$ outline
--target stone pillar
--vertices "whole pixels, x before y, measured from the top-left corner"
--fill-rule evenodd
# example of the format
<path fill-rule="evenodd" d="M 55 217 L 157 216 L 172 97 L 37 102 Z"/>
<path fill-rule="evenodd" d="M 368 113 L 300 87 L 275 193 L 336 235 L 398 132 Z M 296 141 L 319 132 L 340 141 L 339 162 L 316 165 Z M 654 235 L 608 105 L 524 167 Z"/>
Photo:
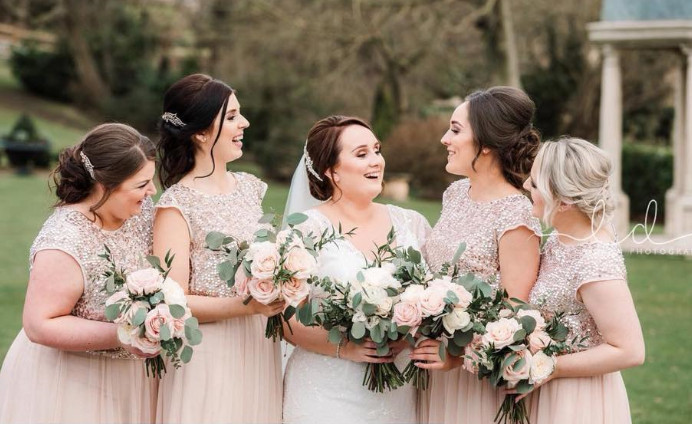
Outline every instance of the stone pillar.
<path fill-rule="evenodd" d="M 680 215 L 676 219 L 679 232 L 675 235 L 680 236 L 692 234 L 692 46 L 685 46 L 682 48 L 687 60 L 686 77 L 684 127 L 684 154 L 681 168 L 681 172 L 683 184 L 679 201 L 680 205 L 678 209 Z"/>
<path fill-rule="evenodd" d="M 616 209 L 614 218 L 614 222 L 619 240 L 628 234 L 629 226 L 629 199 L 622 189 L 622 86 L 620 65 L 618 52 L 612 45 L 606 44 L 602 50 L 603 57 L 602 70 L 599 133 L 599 144 L 610 156 L 613 166 L 613 170 L 610 181 L 610 185 Z"/>
<path fill-rule="evenodd" d="M 680 205 L 679 199 L 684 191 L 685 139 L 686 116 L 685 103 L 686 96 L 685 92 L 687 88 L 686 81 L 687 55 L 680 55 L 680 60 L 675 69 L 675 75 L 674 88 L 675 92 L 674 105 L 674 117 L 672 138 L 674 167 L 673 170 L 673 185 L 666 193 L 665 231 L 668 236 L 675 236 L 681 232 L 680 209 Z"/>

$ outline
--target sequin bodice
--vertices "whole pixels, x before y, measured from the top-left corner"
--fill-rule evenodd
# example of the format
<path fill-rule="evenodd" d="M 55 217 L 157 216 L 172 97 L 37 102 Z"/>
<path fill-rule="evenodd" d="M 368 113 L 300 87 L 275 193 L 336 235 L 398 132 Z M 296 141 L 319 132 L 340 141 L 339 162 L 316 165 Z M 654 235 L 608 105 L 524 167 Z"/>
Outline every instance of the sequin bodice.
<path fill-rule="evenodd" d="M 460 243 L 465 242 L 466 248 L 458 263 L 461 273 L 471 272 L 486 280 L 498 287 L 500 278 L 498 249 L 499 241 L 505 232 L 523 226 L 540 235 L 541 231 L 540 223 L 531 214 L 532 206 L 530 200 L 522 194 L 517 194 L 487 202 L 476 202 L 468 196 L 470 185 L 468 178 L 454 182 L 443 194 L 443 205 L 441 215 L 432 232 L 424 248 L 425 258 L 434 270 L 438 270 L 444 262 L 451 261 Z"/>
<path fill-rule="evenodd" d="M 233 297 L 236 293 L 222 280 L 218 277 L 217 266 L 224 256 L 219 252 L 211 251 L 205 247 L 205 239 L 209 232 L 218 231 L 240 240 L 250 241 L 259 227 L 258 222 L 263 214 L 261 203 L 267 188 L 266 184 L 256 177 L 246 173 L 239 172 L 233 174 L 237 181 L 236 190 L 227 194 L 207 194 L 180 184 L 176 184 L 167 189 L 157 203 L 156 208 L 171 207 L 178 209 L 187 223 L 190 236 L 190 273 L 189 290 L 190 294 L 215 297 Z"/>
<path fill-rule="evenodd" d="M 617 242 L 593 242 L 574 245 L 565 245 L 558 240 L 557 233 L 552 233 L 544 245 L 541 257 L 541 264 L 538 279 L 530 294 L 529 301 L 547 313 L 565 312 L 565 318 L 569 331 L 568 339 L 588 337 L 582 344 L 587 349 L 603 342 L 594 320 L 578 296 L 578 290 L 585 283 L 608 280 L 626 280 L 626 272 L 623 255 Z"/>
<path fill-rule="evenodd" d="M 109 296 L 105 289 L 105 281 L 102 274 L 109 266 L 107 261 L 99 256 L 105 252 L 104 246 L 108 246 L 117 266 L 127 273 L 149 266 L 145 259 L 151 253 L 152 241 L 152 225 L 153 201 L 148 197 L 143 203 L 141 213 L 127 220 L 119 229 L 112 231 L 102 230 L 81 213 L 68 207 L 58 207 L 44 224 L 30 250 L 30 261 L 32 265 L 37 252 L 44 250 L 60 250 L 74 258 L 81 268 L 84 280 L 84 290 L 70 314 L 90 320 L 105 321 L 105 301 Z"/>

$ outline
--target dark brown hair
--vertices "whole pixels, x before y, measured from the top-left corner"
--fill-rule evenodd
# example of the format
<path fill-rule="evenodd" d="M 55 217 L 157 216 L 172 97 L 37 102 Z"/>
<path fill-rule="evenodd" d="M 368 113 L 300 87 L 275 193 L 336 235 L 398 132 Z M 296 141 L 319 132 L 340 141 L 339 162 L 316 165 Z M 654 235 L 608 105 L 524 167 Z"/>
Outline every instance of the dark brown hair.
<path fill-rule="evenodd" d="M 319 181 L 315 176 L 308 172 L 310 191 L 311 195 L 317 199 L 323 201 L 333 197 L 335 185 L 330 179 L 325 176 L 326 172 L 335 166 L 338 162 L 338 157 L 341 151 L 340 137 L 346 127 L 353 125 L 358 125 L 372 131 L 371 127 L 363 118 L 334 115 L 324 118 L 313 125 L 308 134 L 306 145 L 307 152 L 312 163 L 312 168 L 321 176 L 323 181 Z"/>
<path fill-rule="evenodd" d="M 469 120 L 477 149 L 477 153 L 472 163 L 473 167 L 483 148 L 488 148 L 495 152 L 499 161 L 505 179 L 515 187 L 521 190 L 524 181 L 530 172 L 532 164 L 538 152 L 540 141 L 540 135 L 537 130 L 533 128 L 532 122 L 535 111 L 535 104 L 524 91 L 511 87 L 498 86 L 472 93 L 467 98 L 469 113 Z"/>
<path fill-rule="evenodd" d="M 220 110 L 222 118 L 225 115 L 229 97 L 234 93 L 233 89 L 223 82 L 203 74 L 193 74 L 180 79 L 167 90 L 164 96 L 163 112 L 175 114 L 183 124 L 176 124 L 162 119 L 159 125 L 160 137 L 157 147 L 160 161 L 158 165 L 159 179 L 164 189 L 176 183 L 195 166 L 195 144 L 192 139 L 194 135 L 211 127 Z M 221 119 L 217 133 L 212 146 L 212 171 L 207 176 L 214 172 L 215 166 L 213 151 L 223 128 L 224 119 Z"/>
<path fill-rule="evenodd" d="M 103 186 L 106 191 L 98 202 L 90 207 L 90 211 L 94 212 L 104 204 L 112 193 L 126 180 L 142 169 L 146 162 L 155 160 L 156 156 L 155 148 L 152 142 L 133 128 L 127 125 L 116 123 L 108 123 L 99 125 L 90 131 L 79 144 L 65 149 L 59 154 L 58 164 L 51 174 L 55 185 L 58 199 L 55 206 L 78 203 L 88 197 L 92 192 L 97 182 Z M 89 173 L 81 154 L 82 152 L 93 166 L 94 178 Z"/>

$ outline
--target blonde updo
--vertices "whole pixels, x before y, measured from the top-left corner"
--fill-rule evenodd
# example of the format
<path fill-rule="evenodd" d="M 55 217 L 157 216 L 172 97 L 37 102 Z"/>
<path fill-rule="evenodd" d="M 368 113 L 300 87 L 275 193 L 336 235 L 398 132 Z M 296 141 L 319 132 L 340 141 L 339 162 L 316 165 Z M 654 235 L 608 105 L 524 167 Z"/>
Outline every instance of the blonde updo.
<path fill-rule="evenodd" d="M 611 220 L 614 209 L 613 202 L 608 181 L 612 170 L 612 165 L 611 161 L 605 152 L 588 141 L 578 138 L 564 137 L 554 141 L 548 141 L 543 144 L 536 158 L 536 164 L 538 171 L 537 178 L 534 182 L 544 201 L 545 205 L 543 221 L 551 225 L 556 212 L 561 203 L 573 205 L 590 218 L 594 227 L 600 227 Z"/>

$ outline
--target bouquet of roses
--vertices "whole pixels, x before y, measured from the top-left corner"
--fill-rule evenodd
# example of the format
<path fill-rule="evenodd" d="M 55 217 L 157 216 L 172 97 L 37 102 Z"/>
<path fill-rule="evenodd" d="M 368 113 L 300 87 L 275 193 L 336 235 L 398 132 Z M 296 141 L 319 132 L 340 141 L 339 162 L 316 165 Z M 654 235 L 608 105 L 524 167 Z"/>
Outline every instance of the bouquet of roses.
<path fill-rule="evenodd" d="M 106 291 L 111 295 L 106 302 L 105 315 L 107 319 L 118 324 L 118 337 L 121 342 L 134 347 L 147 354 L 158 354 L 154 357 L 145 359 L 147 376 L 151 375 L 160 378 L 166 371 L 165 363 L 162 354 L 170 358 L 175 368 L 190 361 L 193 353 L 192 347 L 201 343 L 202 338 L 197 319 L 192 316 L 183 290 L 178 283 L 167 277 L 173 258 L 167 254 L 165 258 L 166 270 L 162 268 L 159 257 L 150 256 L 146 258 L 153 267 L 139 270 L 125 274 L 117 268 L 107 245 L 105 253 L 99 256 L 107 260 L 110 264 L 109 269 L 103 274 L 106 279 Z"/>
<path fill-rule="evenodd" d="M 505 300 L 495 302 L 492 317 L 486 322 L 484 335 L 476 337 L 467 350 L 464 367 L 470 371 L 477 372 L 479 379 L 487 378 L 496 387 L 505 386 L 522 394 L 531 391 L 534 385 L 542 382 L 550 376 L 554 370 L 556 356 L 570 350 L 570 344 L 565 342 L 568 331 L 563 322 L 563 314 L 556 314 L 548 318 L 538 310 L 517 299 L 512 299 L 513 304 Z M 507 394 L 495 418 L 495 422 L 512 423 L 528 423 L 528 413 L 523 400 L 516 402 L 517 394 Z"/>
<path fill-rule="evenodd" d="M 447 263 L 443 266 L 440 274 L 428 274 L 422 283 L 409 286 L 401 296 L 401 302 L 395 305 L 395 322 L 399 325 L 410 325 L 412 333 L 418 334 L 422 338 L 441 340 L 439 356 L 443 359 L 447 353 L 458 357 L 463 355 L 464 349 L 473 339 L 475 334 L 482 333 L 484 328 L 481 322 L 491 301 L 491 287 L 471 274 L 459 275 L 458 268 Z M 427 389 L 429 381 L 429 372 L 411 362 L 403 372 L 406 381 L 423 390 Z M 452 263 L 456 263 L 465 249 L 465 244 L 461 244 L 454 257 Z M 451 268 L 451 275 L 446 275 Z"/>
<path fill-rule="evenodd" d="M 315 281 L 316 286 L 306 310 L 299 312 L 298 317 L 303 325 L 319 325 L 328 331 L 328 341 L 339 345 L 346 340 L 360 344 L 370 339 L 377 347 L 377 355 L 384 356 L 390 353 L 389 342 L 407 338 L 411 340 L 412 327 L 402 318 L 406 311 L 397 311 L 396 307 L 399 303 L 401 294 L 409 287 L 419 284 L 426 274 L 420 253 L 414 249 L 393 248 L 394 234 L 393 229 L 388 235 L 387 243 L 377 248 L 375 259 L 362 270 L 350 281 L 338 281 L 327 278 Z M 394 363 L 367 363 L 363 383 L 372 391 L 381 392 L 398 388 L 405 383 L 403 376 Z"/>
<path fill-rule="evenodd" d="M 266 325 L 265 336 L 274 340 L 283 338 L 283 321 L 287 322 L 307 299 L 317 268 L 317 253 L 325 245 L 342 237 L 341 230 L 326 229 L 318 236 L 311 233 L 305 234 L 295 227 L 309 218 L 303 213 L 294 213 L 287 217 L 288 228 L 280 231 L 280 221 L 275 214 L 267 214 L 260 220 L 260 224 L 271 224 L 269 228 L 262 228 L 255 233 L 255 239 L 250 243 L 244 241 L 240 242 L 219 232 L 211 232 L 206 237 L 207 249 L 224 252 L 226 258 L 218 266 L 219 277 L 236 290 L 236 294 L 243 297 L 246 304 L 252 299 L 266 305 L 282 299 L 289 305 L 284 312 L 269 318 Z"/>

